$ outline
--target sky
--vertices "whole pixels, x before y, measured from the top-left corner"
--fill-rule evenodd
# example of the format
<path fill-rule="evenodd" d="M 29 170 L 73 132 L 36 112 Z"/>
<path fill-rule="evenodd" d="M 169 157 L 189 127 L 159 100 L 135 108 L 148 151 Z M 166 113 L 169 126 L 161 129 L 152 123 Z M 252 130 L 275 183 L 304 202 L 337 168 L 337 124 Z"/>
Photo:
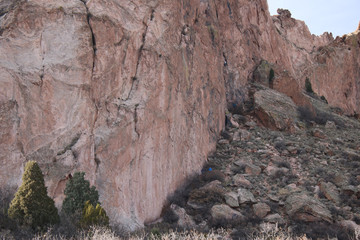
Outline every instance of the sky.
<path fill-rule="evenodd" d="M 271 15 L 276 15 L 278 7 L 290 10 L 293 18 L 305 21 L 312 34 L 320 35 L 325 32 L 332 32 L 334 37 L 353 32 L 357 29 L 360 19 L 360 0 L 268 0 L 269 8 Z"/>

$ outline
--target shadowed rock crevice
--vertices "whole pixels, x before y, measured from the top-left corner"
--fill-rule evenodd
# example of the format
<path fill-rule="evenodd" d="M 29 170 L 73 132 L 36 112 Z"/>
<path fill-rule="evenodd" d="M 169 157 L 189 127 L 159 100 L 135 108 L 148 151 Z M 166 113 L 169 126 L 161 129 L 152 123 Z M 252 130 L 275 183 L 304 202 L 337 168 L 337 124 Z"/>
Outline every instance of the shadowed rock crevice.
<path fill-rule="evenodd" d="M 95 36 L 91 23 L 91 14 L 87 5 L 87 0 L 80 0 L 84 5 L 86 9 L 86 14 L 87 24 L 88 24 L 91 35 L 91 40 L 93 51 L 93 60 L 92 71 L 92 75 L 93 75 L 95 67 L 96 55 L 97 48 L 96 47 L 96 40 Z"/>

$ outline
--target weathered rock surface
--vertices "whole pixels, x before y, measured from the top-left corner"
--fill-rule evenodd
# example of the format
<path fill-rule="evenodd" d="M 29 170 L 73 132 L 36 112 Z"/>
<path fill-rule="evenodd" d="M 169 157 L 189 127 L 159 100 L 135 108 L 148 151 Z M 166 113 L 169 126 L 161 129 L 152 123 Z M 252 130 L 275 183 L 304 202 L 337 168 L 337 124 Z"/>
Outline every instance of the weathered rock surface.
<path fill-rule="evenodd" d="M 239 203 L 238 196 L 235 192 L 228 192 L 230 193 L 226 193 L 224 197 L 225 197 L 226 204 L 230 206 L 231 207 L 239 207 Z"/>
<path fill-rule="evenodd" d="M 43 170 L 50 195 L 56 199 L 57 207 L 61 205 L 67 175 L 75 171 L 85 171 L 87 179 L 98 188 L 101 201 L 113 223 L 124 223 L 132 229 L 158 217 L 166 197 L 191 173 L 200 169 L 209 151 L 214 148 L 217 135 L 222 128 L 224 120 L 225 95 L 223 79 L 223 59 L 218 38 L 212 39 L 209 28 L 218 25 L 204 13 L 208 5 L 195 1 L 186 6 L 179 2 L 147 1 L 53 1 L 33 0 L 12 2 L 6 9 L 7 13 L 1 17 L 0 60 L 1 167 L 0 182 L 13 186 L 19 185 L 24 164 L 28 160 L 37 160 Z"/>
<path fill-rule="evenodd" d="M 239 188 L 237 192 L 239 201 L 240 204 L 249 203 L 256 203 L 256 199 L 255 199 L 253 194 L 248 190 L 241 188 Z"/>
<path fill-rule="evenodd" d="M 258 203 L 253 205 L 253 210 L 256 216 L 258 216 L 260 218 L 264 218 L 271 210 L 269 206 L 265 203 Z"/>
<path fill-rule="evenodd" d="M 282 130 L 290 130 L 294 129 L 294 121 L 297 117 L 297 108 L 294 102 L 287 96 L 271 89 L 257 91 L 254 95 L 255 112 L 258 117 L 265 126 L 270 128 Z"/>
<path fill-rule="evenodd" d="M 214 220 L 226 220 L 239 221 L 244 220 L 244 216 L 239 212 L 231 208 L 227 205 L 221 204 L 223 205 L 214 205 L 211 209 L 211 215 Z"/>
<path fill-rule="evenodd" d="M 336 187 L 335 185 L 330 182 L 324 183 L 326 182 L 321 182 L 319 186 L 320 187 L 320 191 L 324 194 L 327 199 L 334 202 L 338 204 L 340 204 L 341 201 L 339 192 Z"/>
<path fill-rule="evenodd" d="M 321 221 L 321 220 L 331 222 L 332 217 L 330 211 L 326 207 L 326 206 L 319 201 L 303 193 L 298 193 L 291 195 L 287 198 L 286 203 L 286 209 L 288 214 L 295 219 L 308 222 L 312 222 Z"/>
<path fill-rule="evenodd" d="M 291 18 L 291 14 L 281 10 L 278 16 L 271 17 L 265 0 L 248 1 L 244 0 L 213 1 L 191 0 L 182 1 L 144 0 L 125 1 L 119 0 L 97 0 L 89 1 L 71 0 L 47 1 L 43 0 L 15 1 L 3 0 L 0 4 L 0 167 L 0 183 L 13 187 L 20 185 L 24 163 L 29 160 L 38 161 L 45 175 L 49 193 L 60 208 L 68 174 L 85 170 L 87 179 L 99 189 L 101 202 L 109 214 L 112 223 L 123 223 L 131 229 L 158 218 L 166 198 L 189 174 L 200 170 L 209 152 L 214 149 L 218 135 L 224 126 L 226 103 L 229 109 L 241 112 L 247 109 L 253 97 L 247 84 L 254 81 L 254 70 L 264 59 L 271 65 L 260 75 L 266 83 L 268 71 L 274 70 L 273 86 L 268 85 L 288 96 L 287 114 L 294 113 L 295 104 L 309 105 L 302 93 L 305 79 L 309 78 L 316 94 L 327 98 L 330 105 L 342 108 L 346 114 L 360 113 L 359 81 L 360 77 L 359 31 L 335 40 L 328 34 L 319 37 L 311 35 L 304 23 Z M 286 130 L 292 130 L 290 118 L 256 104 L 263 125 Z M 243 129 L 233 142 L 254 140 L 253 133 L 249 134 Z M 255 121 L 248 121 L 251 130 L 256 127 Z M 263 90 L 264 97 L 273 90 Z M 258 104 L 262 96 L 255 95 Z M 223 140 L 226 145 L 230 140 Z"/>

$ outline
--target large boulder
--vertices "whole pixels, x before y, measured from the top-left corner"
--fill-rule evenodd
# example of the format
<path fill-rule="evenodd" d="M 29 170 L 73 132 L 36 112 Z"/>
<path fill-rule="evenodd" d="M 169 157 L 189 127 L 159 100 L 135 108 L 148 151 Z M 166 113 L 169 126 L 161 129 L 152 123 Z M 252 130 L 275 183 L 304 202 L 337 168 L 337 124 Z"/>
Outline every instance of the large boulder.
<path fill-rule="evenodd" d="M 243 188 L 239 188 L 237 192 L 239 201 L 240 204 L 249 203 L 255 203 L 257 202 L 253 194 L 248 190 Z"/>
<path fill-rule="evenodd" d="M 213 220 L 217 221 L 218 220 L 226 220 L 231 221 L 229 220 L 237 221 L 241 221 L 245 220 L 245 217 L 239 212 L 231 208 L 227 205 L 223 204 L 219 205 L 215 205 L 211 208 L 210 212 L 213 219 Z"/>
<path fill-rule="evenodd" d="M 297 118 L 297 107 L 290 97 L 286 96 L 286 95 L 271 89 L 263 89 L 265 90 L 256 91 L 254 95 L 255 113 L 260 120 L 261 120 L 262 124 L 269 128 L 281 130 L 294 130 L 294 125 Z"/>
<path fill-rule="evenodd" d="M 331 222 L 332 217 L 330 212 L 325 205 L 315 198 L 311 197 L 304 193 L 294 193 L 287 198 L 285 204 L 287 213 L 291 218 L 302 221 L 309 222 L 324 221 Z"/>

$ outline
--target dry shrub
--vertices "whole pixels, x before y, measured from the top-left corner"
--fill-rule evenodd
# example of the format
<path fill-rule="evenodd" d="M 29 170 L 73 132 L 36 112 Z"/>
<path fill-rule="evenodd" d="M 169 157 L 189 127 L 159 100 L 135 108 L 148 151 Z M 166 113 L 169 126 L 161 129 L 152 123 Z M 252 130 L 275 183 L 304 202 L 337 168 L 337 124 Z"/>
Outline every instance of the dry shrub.
<path fill-rule="evenodd" d="M 334 114 L 323 112 L 318 110 L 317 108 L 315 112 L 311 112 L 310 108 L 302 106 L 300 106 L 296 109 L 298 110 L 299 118 L 302 121 L 306 123 L 314 122 L 321 125 L 325 125 L 327 121 L 331 121 L 336 123 L 335 124 L 339 127 L 343 127 L 345 126 L 343 122 L 335 117 Z"/>
<path fill-rule="evenodd" d="M 213 171 L 208 171 L 203 174 L 202 176 L 202 180 L 205 182 L 209 182 L 217 180 L 219 180 L 220 182 L 224 182 L 225 177 L 224 173 L 220 172 L 222 171 L 216 170 L 211 170 Z"/>
<path fill-rule="evenodd" d="M 189 200 L 198 204 L 210 206 L 218 203 L 222 203 L 224 202 L 223 191 L 217 188 L 212 188 L 214 189 L 196 189 L 190 192 L 189 199 Z"/>

